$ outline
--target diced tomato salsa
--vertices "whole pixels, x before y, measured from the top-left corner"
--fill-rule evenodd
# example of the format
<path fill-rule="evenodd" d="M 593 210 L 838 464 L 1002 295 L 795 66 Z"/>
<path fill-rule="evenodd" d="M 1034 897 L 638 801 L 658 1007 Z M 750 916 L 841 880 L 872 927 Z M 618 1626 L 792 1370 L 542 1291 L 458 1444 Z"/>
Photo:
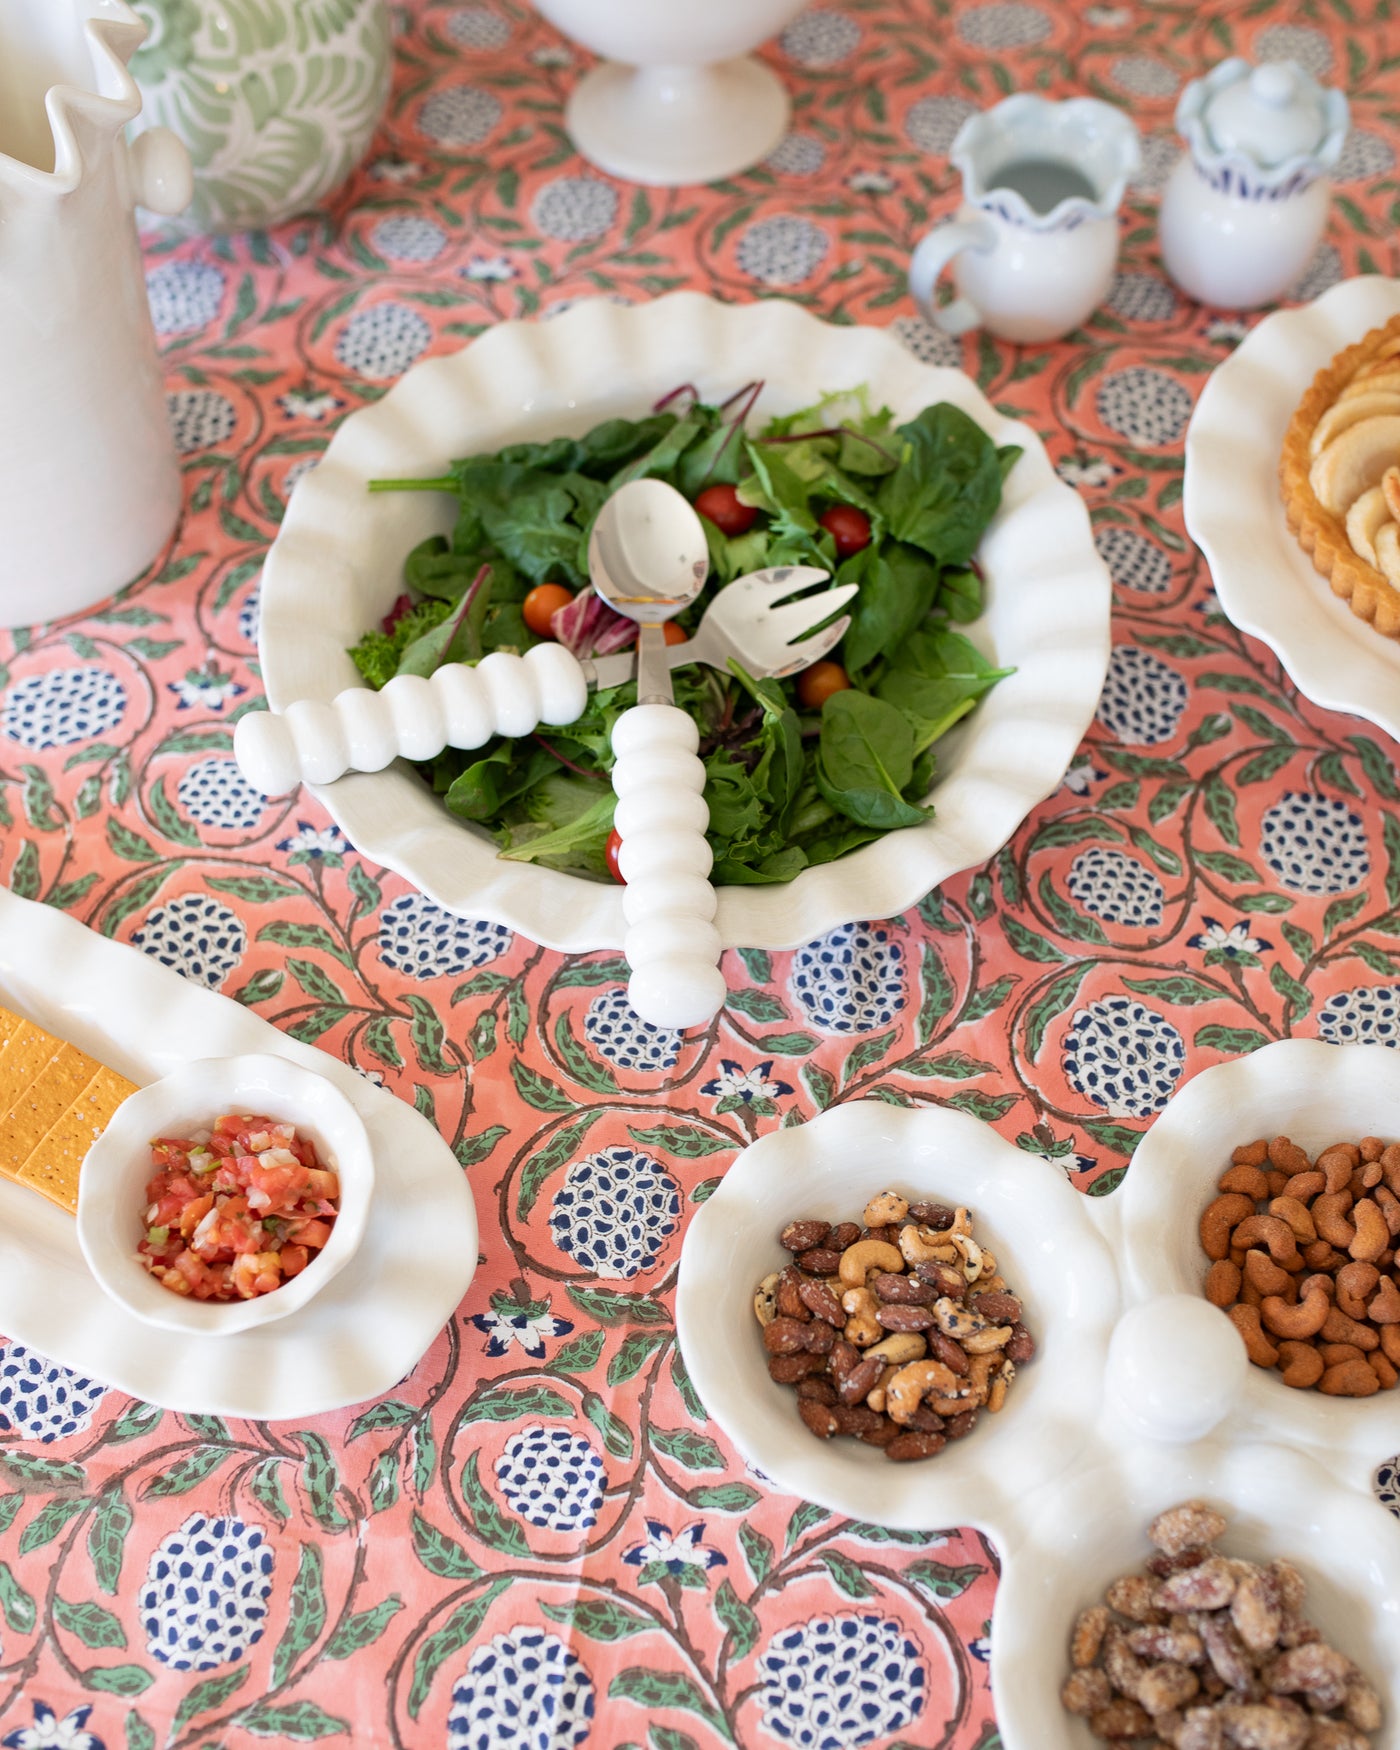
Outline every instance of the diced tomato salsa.
<path fill-rule="evenodd" d="M 272 1292 L 305 1269 L 315 1253 L 327 1243 L 336 1217 L 340 1188 L 337 1174 L 322 1165 L 312 1141 L 298 1136 L 294 1126 L 262 1116 L 227 1115 L 188 1138 L 159 1138 L 151 1143 L 153 1174 L 146 1187 L 146 1236 L 138 1248 L 144 1266 L 169 1290 L 196 1300 L 232 1302 Z"/>

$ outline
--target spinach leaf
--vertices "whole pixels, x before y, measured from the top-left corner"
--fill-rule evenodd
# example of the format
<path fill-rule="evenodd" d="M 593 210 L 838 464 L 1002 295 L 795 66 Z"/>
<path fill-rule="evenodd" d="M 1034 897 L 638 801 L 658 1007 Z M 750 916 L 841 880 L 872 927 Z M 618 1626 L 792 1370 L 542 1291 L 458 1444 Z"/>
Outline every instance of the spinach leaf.
<path fill-rule="evenodd" d="M 984 605 L 984 592 L 980 575 L 970 568 L 955 568 L 944 573 L 934 602 L 935 611 L 945 614 L 957 623 L 971 623 L 981 616 Z"/>
<path fill-rule="evenodd" d="M 497 743 L 491 751 L 479 757 L 454 779 L 444 798 L 448 810 L 460 818 L 478 822 L 488 822 L 506 805 L 560 769 L 557 759 L 538 745 L 524 749 L 509 741 Z"/>
<path fill-rule="evenodd" d="M 532 831 L 534 824 L 509 830 L 509 843 L 499 854 L 505 860 L 540 863 L 556 868 L 601 873 L 606 842 L 611 831 L 616 800 L 611 791 L 599 795 L 595 788 L 592 802 L 559 825 L 540 832 Z M 557 792 L 570 781 L 554 778 L 540 786 L 541 791 Z"/>
<path fill-rule="evenodd" d="M 836 819 L 827 830 L 801 842 L 809 866 L 815 866 L 835 860 L 853 850 L 882 836 L 883 828 L 857 826 L 845 819 Z"/>
<path fill-rule="evenodd" d="M 964 636 L 954 632 L 922 630 L 910 636 L 876 686 L 877 697 L 891 705 L 913 726 L 916 751 L 922 751 L 971 710 L 974 704 L 1001 679 L 1015 671 L 1009 668 L 997 668 Z"/>
<path fill-rule="evenodd" d="M 839 583 L 858 581 L 860 592 L 848 608 L 852 622 L 841 649 L 848 672 L 858 673 L 883 656 L 891 655 L 910 632 L 927 617 L 939 584 L 939 571 L 918 548 L 890 539 L 879 548 L 873 543 L 841 564 L 835 580 Z"/>
<path fill-rule="evenodd" d="M 858 825 L 883 830 L 918 824 L 932 811 L 909 804 L 902 795 L 913 774 L 915 750 L 913 728 L 893 705 L 853 689 L 832 695 L 823 707 L 817 777 L 823 797 L 841 814 Z"/>
<path fill-rule="evenodd" d="M 558 438 L 542 444 L 520 444 L 504 448 L 495 459 L 553 472 L 578 472 L 605 480 L 620 468 L 653 448 L 677 422 L 675 414 L 662 412 L 637 421 L 618 419 L 604 421 L 579 438 Z"/>
<path fill-rule="evenodd" d="M 883 481 L 878 501 L 894 537 L 919 547 L 944 565 L 964 565 L 970 559 L 1000 500 L 1002 476 L 996 448 L 989 437 L 969 416 L 950 403 L 938 403 L 898 429 L 897 436 L 903 445 L 903 464 Z"/>
<path fill-rule="evenodd" d="M 641 478 L 666 476 L 672 472 L 687 449 L 708 431 L 710 421 L 705 417 L 709 410 L 696 407 L 675 422 L 651 447 L 614 473 L 608 481 L 608 492 L 616 491 L 622 484 Z"/>

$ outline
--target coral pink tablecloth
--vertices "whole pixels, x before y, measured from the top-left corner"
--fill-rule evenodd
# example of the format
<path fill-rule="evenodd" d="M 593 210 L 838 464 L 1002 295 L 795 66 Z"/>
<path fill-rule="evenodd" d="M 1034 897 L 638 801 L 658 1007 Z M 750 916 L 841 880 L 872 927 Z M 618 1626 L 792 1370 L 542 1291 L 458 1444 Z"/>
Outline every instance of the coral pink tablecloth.
<path fill-rule="evenodd" d="M 1296 295 L 1395 264 L 1400 57 L 1390 6 L 1353 0 L 1057 5 L 1048 0 L 837 0 L 804 13 L 766 53 L 795 94 L 793 129 L 768 164 L 722 187 L 661 192 L 619 186 L 575 157 L 559 122 L 578 59 L 520 0 L 402 6 L 395 99 L 370 161 L 326 216 L 227 241 L 150 242 L 149 285 L 187 484 L 187 510 L 171 552 L 121 600 L 83 619 L 0 640 L 0 869 L 8 883 L 156 956 L 375 1076 L 433 1118 L 469 1172 L 483 1219 L 483 1261 L 468 1301 L 392 1396 L 301 1430 L 165 1415 L 0 1342 L 0 1738 L 19 1750 L 231 1746 L 325 1738 L 368 1746 L 881 1748 L 998 1745 L 986 1664 L 997 1555 L 970 1531 L 895 1538 L 774 1494 L 709 1426 L 675 1352 L 669 1307 L 686 1214 L 740 1146 L 854 1097 L 954 1105 L 983 1117 L 1026 1150 L 1026 1167 L 1106 1192 L 1180 1078 L 1269 1038 L 1400 1039 L 1400 788 L 1386 737 L 1300 700 L 1271 656 L 1225 622 L 1181 522 L 1182 434 L 1200 384 L 1248 327 L 1178 298 L 1155 258 L 1155 199 L 1174 150 L 1171 115 L 1180 85 L 1228 52 L 1290 57 L 1348 87 L 1355 113 L 1330 231 Z M 901 918 L 856 923 L 793 954 L 731 956 L 732 1001 L 706 1037 L 684 1045 L 633 1020 L 613 956 L 566 960 L 492 926 L 453 919 L 357 855 L 309 800 L 267 804 L 238 778 L 230 724 L 257 699 L 258 571 L 293 487 L 337 425 L 419 359 L 451 350 L 505 316 L 544 316 L 587 294 L 636 301 L 684 285 L 736 300 L 780 293 L 842 320 L 891 325 L 916 356 L 964 365 L 998 406 L 1040 430 L 1063 476 L 1084 492 L 1115 584 L 1114 656 L 1098 720 L 1062 786 L 995 859 Z M 912 242 L 957 199 L 945 153 L 963 117 L 1020 88 L 1093 92 L 1132 109 L 1146 140 L 1112 299 L 1077 340 L 1040 352 L 940 337 L 914 317 L 902 276 Z M 603 1212 L 613 1196 L 632 1211 L 627 1234 Z"/>

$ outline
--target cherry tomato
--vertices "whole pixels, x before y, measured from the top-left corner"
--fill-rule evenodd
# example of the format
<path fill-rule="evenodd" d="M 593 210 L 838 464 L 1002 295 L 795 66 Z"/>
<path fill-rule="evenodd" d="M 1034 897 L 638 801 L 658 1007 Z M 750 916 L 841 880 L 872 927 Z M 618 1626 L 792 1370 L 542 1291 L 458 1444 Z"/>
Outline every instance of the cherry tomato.
<path fill-rule="evenodd" d="M 695 509 L 716 525 L 724 535 L 732 537 L 741 535 L 751 530 L 759 513 L 755 508 L 741 503 L 735 487 L 731 485 L 716 485 L 707 488 L 699 494 L 695 502 Z"/>
<path fill-rule="evenodd" d="M 819 661 L 800 674 L 797 680 L 798 699 L 803 707 L 812 710 L 820 709 L 829 697 L 838 692 L 850 689 L 851 683 L 844 668 L 838 663 L 830 661 Z"/>
<path fill-rule="evenodd" d="M 549 637 L 551 633 L 551 622 L 553 614 L 573 601 L 573 592 L 563 585 L 555 583 L 545 583 L 537 586 L 528 593 L 522 605 L 522 615 L 528 629 L 538 637 Z"/>
<path fill-rule="evenodd" d="M 674 620 L 669 620 L 664 623 L 664 637 L 666 645 L 675 645 L 686 641 L 688 635 L 682 627 Z"/>
<path fill-rule="evenodd" d="M 621 834 L 615 829 L 610 833 L 605 850 L 605 859 L 607 868 L 614 881 L 620 884 L 626 884 L 625 879 L 621 873 L 618 859 L 622 844 Z"/>
<path fill-rule="evenodd" d="M 844 503 L 831 506 L 818 520 L 820 525 L 832 535 L 839 558 L 844 559 L 864 549 L 871 541 L 871 526 L 868 517 L 856 507 Z"/>

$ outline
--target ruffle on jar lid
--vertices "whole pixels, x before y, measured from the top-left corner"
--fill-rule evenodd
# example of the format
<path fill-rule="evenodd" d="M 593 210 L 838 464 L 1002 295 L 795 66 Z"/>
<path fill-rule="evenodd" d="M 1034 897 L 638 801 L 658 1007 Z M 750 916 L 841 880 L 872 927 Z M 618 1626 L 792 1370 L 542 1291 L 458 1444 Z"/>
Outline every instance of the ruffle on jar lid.
<path fill-rule="evenodd" d="M 1332 168 L 1340 157 L 1349 128 L 1349 106 L 1341 91 L 1323 87 L 1293 61 L 1253 66 L 1236 56 L 1219 64 L 1204 78 L 1187 85 L 1179 101 L 1175 120 L 1198 169 L 1218 187 L 1245 195 L 1278 195 L 1301 188 Z"/>

